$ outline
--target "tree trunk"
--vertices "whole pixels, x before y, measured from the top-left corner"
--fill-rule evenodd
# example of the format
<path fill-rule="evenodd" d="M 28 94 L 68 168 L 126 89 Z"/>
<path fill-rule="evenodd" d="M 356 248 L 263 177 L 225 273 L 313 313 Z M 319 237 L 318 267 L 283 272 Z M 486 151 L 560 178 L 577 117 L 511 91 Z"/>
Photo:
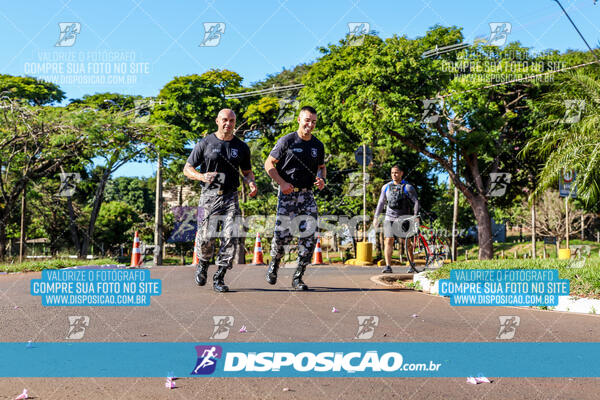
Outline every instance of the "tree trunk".
<path fill-rule="evenodd" d="M 99 213 L 103 200 L 104 192 L 107 181 L 110 176 L 113 163 L 107 165 L 101 178 L 100 182 L 98 184 L 95 195 L 92 210 L 88 227 L 87 232 L 83 239 L 83 242 L 80 248 L 79 258 L 85 258 L 89 250 L 90 244 L 92 241 L 95 227 L 95 223 Z"/>
<path fill-rule="evenodd" d="M 25 224 L 26 202 L 26 188 L 24 188 L 22 195 L 20 219 L 20 235 L 19 258 L 19 262 L 22 263 L 23 261 L 26 242 L 25 244 Z"/>
<path fill-rule="evenodd" d="M 0 221 L 0 260 L 4 260 L 5 259 L 6 251 L 6 232 L 5 225 L 4 223 Z"/>
<path fill-rule="evenodd" d="M 24 178 L 21 182 L 17 184 L 11 192 L 9 196 L 3 196 L 4 200 L 3 207 L 0 207 L 0 260 L 4 260 L 6 256 L 7 240 L 6 231 L 6 227 L 10 222 L 14 211 L 16 211 L 17 205 L 22 192 L 24 192 L 24 188 L 28 181 Z"/>
<path fill-rule="evenodd" d="M 451 261 L 456 261 L 458 256 L 457 247 L 458 238 L 457 237 L 457 230 L 458 208 L 458 188 L 454 185 L 453 213 L 452 228 L 451 257 Z"/>
<path fill-rule="evenodd" d="M 474 197 L 470 204 L 473 210 L 478 226 L 479 259 L 482 260 L 493 259 L 493 238 L 492 233 L 491 220 L 486 200 L 483 196 L 478 195 Z"/>
<path fill-rule="evenodd" d="M 158 155 L 156 176 L 155 209 L 154 249 L 154 259 L 153 261 L 155 266 L 163 264 L 163 254 L 162 250 L 163 242 L 162 237 L 163 223 L 162 200 L 162 159 L 160 155 Z"/>
<path fill-rule="evenodd" d="M 67 198 L 67 203 L 69 214 L 69 221 L 70 219 L 69 225 L 71 236 L 72 241 L 76 249 L 80 248 L 81 244 L 79 240 L 77 227 L 75 221 L 75 217 L 72 203 L 72 199 L 70 195 Z"/>

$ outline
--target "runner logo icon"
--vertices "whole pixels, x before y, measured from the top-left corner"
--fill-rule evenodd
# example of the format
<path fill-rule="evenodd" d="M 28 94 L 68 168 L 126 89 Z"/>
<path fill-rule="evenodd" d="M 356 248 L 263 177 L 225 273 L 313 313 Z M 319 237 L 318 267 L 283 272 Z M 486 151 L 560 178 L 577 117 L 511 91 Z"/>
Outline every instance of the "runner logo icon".
<path fill-rule="evenodd" d="M 194 369 L 191 373 L 191 375 L 208 375 L 214 373 L 217 365 L 217 359 L 220 359 L 222 356 L 222 346 L 212 346 L 202 345 L 200 346 L 195 346 L 196 351 L 198 356 L 198 360 Z"/>

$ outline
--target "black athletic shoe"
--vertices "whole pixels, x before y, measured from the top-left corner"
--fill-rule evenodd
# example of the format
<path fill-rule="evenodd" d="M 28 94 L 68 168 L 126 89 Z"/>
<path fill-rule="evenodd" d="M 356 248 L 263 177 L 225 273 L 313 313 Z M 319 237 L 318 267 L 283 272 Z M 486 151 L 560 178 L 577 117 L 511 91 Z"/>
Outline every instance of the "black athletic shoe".
<path fill-rule="evenodd" d="M 296 290 L 306 291 L 308 290 L 308 286 L 302 281 L 302 278 L 306 268 L 305 264 L 304 266 L 298 266 L 293 276 L 292 285 L 292 287 Z"/>
<path fill-rule="evenodd" d="M 229 290 L 228 286 L 224 284 L 223 280 L 219 280 L 221 281 L 214 282 L 213 287 L 214 291 L 222 293 L 226 292 L 230 291 Z"/>
<path fill-rule="evenodd" d="M 393 270 L 392 269 L 389 265 L 385 267 L 382 271 L 382 273 L 393 273 Z"/>
<path fill-rule="evenodd" d="M 308 286 L 300 279 L 293 279 L 292 284 L 292 286 L 295 290 L 306 291 L 308 290 Z"/>
<path fill-rule="evenodd" d="M 269 265 L 269 267 L 266 275 L 266 279 L 268 283 L 272 285 L 276 284 L 279 265 L 279 263 L 272 260 Z"/>
<path fill-rule="evenodd" d="M 206 284 L 207 278 L 207 271 L 209 266 L 208 264 L 204 264 L 200 263 L 197 267 L 195 279 L 197 284 L 200 286 L 204 286 Z"/>
<path fill-rule="evenodd" d="M 220 266 L 216 272 L 213 277 L 213 287 L 214 291 L 224 293 L 222 292 L 227 292 L 229 291 L 229 287 L 224 283 L 224 277 L 226 272 L 228 268 L 223 266 Z"/>

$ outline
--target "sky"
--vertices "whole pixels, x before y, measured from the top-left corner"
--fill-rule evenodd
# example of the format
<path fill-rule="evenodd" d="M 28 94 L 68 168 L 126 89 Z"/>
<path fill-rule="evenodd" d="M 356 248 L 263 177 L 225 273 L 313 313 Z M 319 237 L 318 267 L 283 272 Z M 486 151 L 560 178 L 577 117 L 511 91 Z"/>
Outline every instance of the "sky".
<path fill-rule="evenodd" d="M 364 23 L 384 38 L 402 34 L 412 38 L 424 35 L 427 29 L 437 24 L 462 27 L 466 42 L 472 42 L 475 37 L 490 37 L 490 23 L 509 23 L 511 28 L 507 41 L 516 41 L 537 51 L 549 50 L 585 49 L 585 45 L 554 0 L 414 0 L 374 1 L 358 0 L 302 1 L 280 0 L 254 2 L 244 1 L 123 0 L 119 1 L 47 0 L 24 2 L 5 2 L 0 9 L 0 36 L 4 38 L 0 58 L 0 74 L 40 77 L 58 84 L 70 100 L 88 94 L 108 92 L 155 97 L 162 87 L 176 76 L 200 74 L 212 68 L 233 70 L 244 78 L 243 84 L 249 85 L 283 69 L 313 61 L 319 56 L 318 47 L 336 42 L 347 34 L 351 23 Z M 600 4 L 594 6 L 594 0 L 560 0 L 589 43 L 596 48 L 600 42 Z M 151 176 L 155 169 L 149 164 L 130 163 L 122 167 L 114 176 Z M 205 33 L 211 26 L 215 35 Z"/>

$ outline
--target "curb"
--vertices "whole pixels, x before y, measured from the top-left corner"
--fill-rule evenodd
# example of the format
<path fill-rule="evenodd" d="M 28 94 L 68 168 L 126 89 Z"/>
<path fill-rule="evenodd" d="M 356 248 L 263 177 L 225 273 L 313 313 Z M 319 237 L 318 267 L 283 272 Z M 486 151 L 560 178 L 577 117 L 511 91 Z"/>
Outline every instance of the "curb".
<path fill-rule="evenodd" d="M 395 287 L 399 287 L 393 283 L 397 280 L 407 281 L 413 279 L 413 274 L 378 274 L 380 275 L 375 275 L 370 278 L 371 281 L 377 284 L 388 287 L 392 287 L 397 288 Z"/>
<path fill-rule="evenodd" d="M 586 314 L 600 314 L 600 300 L 596 299 L 580 298 L 569 296 L 559 296 L 559 301 L 557 306 L 553 307 L 549 307 L 550 310 Z M 413 275 L 413 282 L 420 284 L 423 292 L 439 296 L 439 281 L 437 280 L 433 281 L 426 278 L 426 271 Z M 530 308 L 526 306 L 518 306 L 516 307 Z"/>

